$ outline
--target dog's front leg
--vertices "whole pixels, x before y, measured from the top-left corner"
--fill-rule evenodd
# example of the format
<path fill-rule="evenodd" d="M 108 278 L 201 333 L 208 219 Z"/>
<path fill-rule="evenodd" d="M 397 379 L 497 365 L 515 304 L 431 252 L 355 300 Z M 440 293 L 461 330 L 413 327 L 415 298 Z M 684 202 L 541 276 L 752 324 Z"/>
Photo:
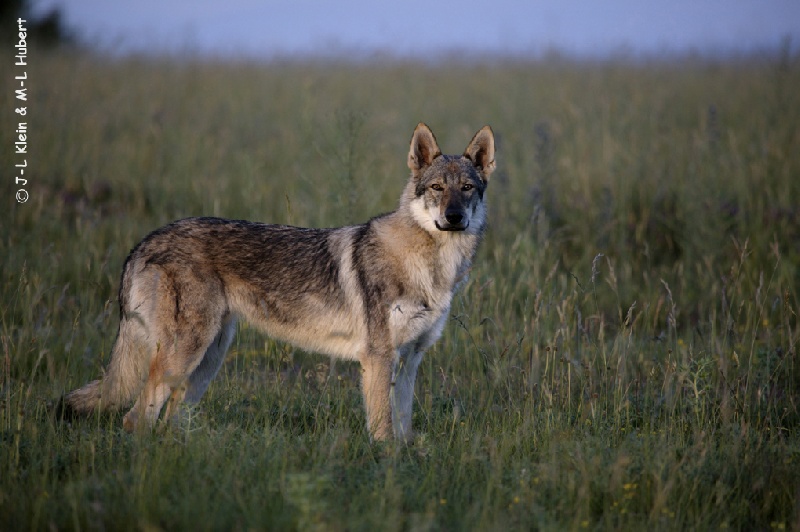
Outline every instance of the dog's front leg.
<path fill-rule="evenodd" d="M 394 361 L 394 354 L 393 350 L 389 345 L 389 349 L 371 349 L 361 361 L 362 367 L 362 387 L 367 418 L 367 426 L 373 439 L 377 441 L 389 440 L 393 435 L 391 402 L 390 398 L 392 391 L 392 377 Z"/>
<path fill-rule="evenodd" d="M 415 382 L 417 370 L 423 356 L 422 351 L 417 351 L 418 345 L 412 345 L 408 348 L 400 351 L 400 356 L 394 372 L 393 380 L 394 384 L 391 396 L 392 408 L 392 423 L 396 438 L 410 443 L 414 437 L 412 428 L 412 412 Z"/>

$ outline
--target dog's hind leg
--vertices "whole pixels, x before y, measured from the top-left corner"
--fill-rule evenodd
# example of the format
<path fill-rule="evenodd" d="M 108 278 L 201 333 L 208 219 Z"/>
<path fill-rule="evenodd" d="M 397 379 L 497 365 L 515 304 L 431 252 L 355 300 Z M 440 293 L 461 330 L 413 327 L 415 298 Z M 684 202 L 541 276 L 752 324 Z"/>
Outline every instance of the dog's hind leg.
<path fill-rule="evenodd" d="M 203 395 L 223 364 L 226 355 L 235 335 L 237 319 L 228 313 L 223 319 L 220 331 L 208 348 L 200 364 L 190 376 L 184 400 L 189 403 L 197 403 Z"/>
<path fill-rule="evenodd" d="M 145 385 L 145 386 L 131 410 L 124 416 L 123 423 L 124 429 L 128 432 L 132 432 L 138 429 L 145 428 L 152 428 L 156 422 L 161 409 L 169 397 L 171 392 L 170 386 L 165 382 L 159 382 L 152 378 L 153 372 Z"/>
<path fill-rule="evenodd" d="M 207 334 L 203 337 L 196 331 L 182 331 L 184 336 L 176 336 L 171 345 L 161 345 L 158 352 L 151 363 L 147 381 L 134 406 L 125 416 L 123 422 L 124 428 L 130 432 L 141 426 L 150 428 L 154 426 L 165 403 L 172 395 L 175 400 L 171 403 L 168 415 L 172 415 L 185 395 L 189 379 L 194 370 L 201 364 L 204 355 L 215 338 Z"/>
<path fill-rule="evenodd" d="M 132 409 L 124 416 L 123 427 L 129 431 L 141 428 L 154 426 L 165 403 L 173 395 L 177 401 L 182 400 L 190 377 L 200 365 L 214 340 L 223 337 L 229 341 L 223 330 L 223 320 L 227 315 L 224 296 L 220 285 L 212 283 L 199 272 L 189 273 L 183 271 L 161 276 L 156 294 L 155 320 L 159 325 L 155 340 L 156 352 L 150 363 L 145 385 Z M 214 357 L 213 362 L 218 370 L 218 361 Z"/>
<path fill-rule="evenodd" d="M 228 314 L 223 318 L 221 327 L 218 333 L 206 350 L 201 362 L 194 370 L 186 381 L 179 387 L 173 390 L 168 403 L 165 418 L 178 421 L 181 404 L 193 405 L 198 403 L 223 364 L 226 354 L 235 334 L 237 320 L 233 315 Z"/>

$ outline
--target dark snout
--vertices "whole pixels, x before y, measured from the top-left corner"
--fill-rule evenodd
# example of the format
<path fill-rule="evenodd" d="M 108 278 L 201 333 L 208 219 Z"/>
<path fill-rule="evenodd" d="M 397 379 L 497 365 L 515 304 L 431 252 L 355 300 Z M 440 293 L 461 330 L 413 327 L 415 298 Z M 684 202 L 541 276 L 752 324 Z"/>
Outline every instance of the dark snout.
<path fill-rule="evenodd" d="M 445 212 L 445 218 L 448 223 L 453 226 L 458 226 L 462 225 L 465 217 L 463 212 L 459 209 L 450 209 Z"/>
<path fill-rule="evenodd" d="M 436 220 L 436 227 L 442 231 L 462 231 L 468 228 L 469 222 L 468 218 L 462 207 L 458 206 L 450 206 L 445 210 L 444 217 L 444 222 L 442 223 Z"/>

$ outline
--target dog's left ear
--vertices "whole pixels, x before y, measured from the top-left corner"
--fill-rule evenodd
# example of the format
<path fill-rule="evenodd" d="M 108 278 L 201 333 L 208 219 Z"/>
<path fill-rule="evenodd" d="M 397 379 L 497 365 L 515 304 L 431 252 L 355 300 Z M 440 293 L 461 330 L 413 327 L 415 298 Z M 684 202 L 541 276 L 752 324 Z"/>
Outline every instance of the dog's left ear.
<path fill-rule="evenodd" d="M 491 127 L 487 125 L 477 132 L 464 152 L 464 156 L 470 160 L 475 166 L 481 170 L 485 181 L 488 181 L 488 178 L 495 168 L 495 153 L 494 136 Z"/>

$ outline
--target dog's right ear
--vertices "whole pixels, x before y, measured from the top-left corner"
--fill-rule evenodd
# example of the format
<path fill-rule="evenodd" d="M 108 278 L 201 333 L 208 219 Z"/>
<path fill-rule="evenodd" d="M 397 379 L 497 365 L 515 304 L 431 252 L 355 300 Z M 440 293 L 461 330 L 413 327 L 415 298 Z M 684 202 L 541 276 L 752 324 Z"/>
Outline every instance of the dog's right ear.
<path fill-rule="evenodd" d="M 420 122 L 417 126 L 412 137 L 408 157 L 408 166 L 412 172 L 412 176 L 416 177 L 427 167 L 432 163 L 435 158 L 441 155 L 436 139 L 428 126 Z"/>

